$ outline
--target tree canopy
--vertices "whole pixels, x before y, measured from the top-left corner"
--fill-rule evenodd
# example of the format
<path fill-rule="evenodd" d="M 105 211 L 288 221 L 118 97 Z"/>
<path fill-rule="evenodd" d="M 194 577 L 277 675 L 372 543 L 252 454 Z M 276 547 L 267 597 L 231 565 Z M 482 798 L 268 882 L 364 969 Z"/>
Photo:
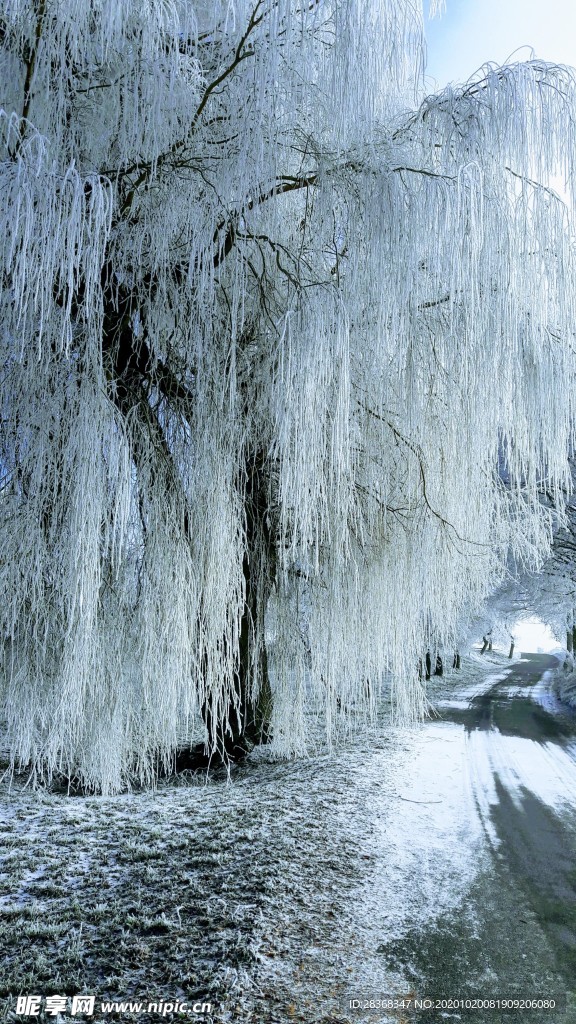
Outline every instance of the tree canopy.
<path fill-rule="evenodd" d="M 370 712 L 383 679 L 391 680 L 398 715 L 422 712 L 426 699 L 416 665 L 428 646 L 456 642 L 468 617 L 507 574 L 510 557 L 534 567 L 549 550 L 550 512 L 539 496 L 545 486 L 559 508 L 570 479 L 567 457 L 573 443 L 575 286 L 572 212 L 551 187 L 557 179 L 572 183 L 575 161 L 576 78 L 571 70 L 538 62 L 485 68 L 466 84 L 424 96 L 422 12 L 407 0 L 9 0 L 0 13 L 1 370 L 0 619 L 4 656 L 2 690 L 11 757 L 44 775 L 61 770 L 96 788 L 113 792 L 133 777 L 149 781 L 178 745 L 205 734 L 209 750 L 232 756 L 246 734 L 268 737 L 279 755 L 305 751 L 310 723 L 321 717 L 329 735 L 347 707 Z"/>

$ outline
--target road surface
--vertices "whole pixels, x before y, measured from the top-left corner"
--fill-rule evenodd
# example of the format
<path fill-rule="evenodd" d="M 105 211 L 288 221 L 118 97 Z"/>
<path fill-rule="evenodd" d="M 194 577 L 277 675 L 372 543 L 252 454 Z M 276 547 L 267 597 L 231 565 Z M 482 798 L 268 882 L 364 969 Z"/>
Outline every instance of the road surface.
<path fill-rule="evenodd" d="M 456 998 L 464 992 L 487 998 L 560 996 L 576 989 L 576 716 L 560 706 L 550 694 L 549 679 L 558 662 L 546 655 L 528 655 L 469 691 L 443 698 L 438 707 L 441 718 L 425 727 L 423 739 L 428 748 L 426 756 L 416 760 L 409 798 L 429 811 L 426 821 L 413 816 L 413 828 L 427 830 L 428 844 L 443 827 L 447 864 L 464 850 L 477 869 L 475 877 L 463 886 L 458 902 L 429 926 L 416 924 L 401 939 L 384 944 L 389 966 L 399 968 L 418 990 Z M 552 1019 L 565 1024 L 576 1022 L 576 1008 L 560 1013 L 528 1011 L 511 1019 L 538 1022 Z M 418 1020 L 461 1019 L 492 1022 L 510 1019 L 495 1010 L 478 1014 L 446 1017 L 419 1015 Z M 429 869 L 436 884 L 440 903 L 446 895 L 441 860 Z M 452 745 L 454 754 L 446 758 L 446 750 Z"/>

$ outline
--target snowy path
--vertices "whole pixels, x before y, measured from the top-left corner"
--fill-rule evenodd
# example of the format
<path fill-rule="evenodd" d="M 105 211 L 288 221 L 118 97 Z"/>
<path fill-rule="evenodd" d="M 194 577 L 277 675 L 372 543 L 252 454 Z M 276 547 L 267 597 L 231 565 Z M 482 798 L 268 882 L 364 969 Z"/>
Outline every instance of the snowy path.
<path fill-rule="evenodd" d="M 462 811 L 470 816 L 472 827 L 479 822 L 484 834 L 477 878 L 468 896 L 467 911 L 476 916 L 481 944 L 477 951 L 485 966 L 484 976 L 477 974 L 479 993 L 502 995 L 515 991 L 544 996 L 576 989 L 576 717 L 556 706 L 552 715 L 546 681 L 555 665 L 554 659 L 536 654 L 491 679 L 467 703 L 449 699 L 440 709 L 444 722 L 442 727 L 456 733 L 457 741 L 462 745 L 475 816 L 463 800 Z M 466 952 L 466 942 L 462 935 L 447 944 L 457 958 Z M 464 955 L 460 971 L 467 978 L 475 976 Z M 424 967 L 433 985 L 433 960 Z M 574 1009 L 561 1016 L 563 1021 L 576 1019 Z M 463 926 L 462 906 L 455 931 Z M 444 789 L 446 773 L 441 771 L 439 785 Z M 548 1020 L 546 1013 L 526 1018 Z M 429 725 L 425 731 L 432 736 L 435 728 Z"/>
<path fill-rule="evenodd" d="M 71 799 L 15 789 L 5 795 L 3 860 L 0 897 L 1 1019 L 13 1021 L 17 993 L 95 992 L 100 998 L 143 999 L 209 997 L 216 1007 L 212 1019 L 223 1024 L 270 1024 L 416 1020 L 421 1024 L 448 1019 L 495 1024 L 505 1020 L 574 1024 L 576 1015 L 538 1012 L 508 1018 L 493 1010 L 451 1018 L 434 1013 L 370 1015 L 344 1006 L 350 999 L 373 1000 L 386 996 L 548 996 L 576 989 L 576 873 L 574 721 L 549 715 L 541 688 L 533 685 L 547 666 L 539 660 L 514 665 L 510 674 L 468 688 L 440 702 L 441 718 L 414 730 L 371 731 L 333 752 L 290 763 L 246 765 L 231 783 L 162 787 L 158 792 L 114 798 Z M 156 1021 L 161 1015 L 124 1013 L 121 1020 Z"/>

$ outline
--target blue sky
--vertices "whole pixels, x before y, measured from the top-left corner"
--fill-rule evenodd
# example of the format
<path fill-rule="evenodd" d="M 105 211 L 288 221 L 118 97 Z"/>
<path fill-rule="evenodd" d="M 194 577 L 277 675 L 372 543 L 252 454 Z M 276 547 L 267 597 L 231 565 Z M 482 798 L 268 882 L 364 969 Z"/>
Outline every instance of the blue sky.
<path fill-rule="evenodd" d="M 518 48 L 524 47 L 512 56 L 512 60 L 530 59 L 530 46 L 534 49 L 537 58 L 576 66 L 576 0 L 478 0 L 447 0 L 445 13 L 426 23 L 428 46 L 427 91 L 435 91 L 450 82 L 466 81 L 484 62 L 505 63 Z"/>

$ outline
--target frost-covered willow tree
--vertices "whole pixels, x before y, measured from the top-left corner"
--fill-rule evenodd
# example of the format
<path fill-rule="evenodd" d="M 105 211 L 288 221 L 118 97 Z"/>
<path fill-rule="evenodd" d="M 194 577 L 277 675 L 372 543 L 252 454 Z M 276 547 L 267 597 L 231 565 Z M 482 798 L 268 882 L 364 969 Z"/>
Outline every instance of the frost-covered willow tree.
<path fill-rule="evenodd" d="M 468 84 L 424 99 L 422 13 L 408 0 L 4 0 L 0 6 L 1 408 L 0 578 L 4 716 L 14 762 L 77 776 L 86 786 L 113 791 L 135 776 L 148 781 L 179 744 L 203 738 L 213 753 L 233 757 L 266 733 L 278 754 L 305 750 L 308 723 L 320 715 L 330 733 L 348 708 L 370 710 L 383 679 L 390 680 L 399 714 L 424 708 L 416 663 L 427 647 L 454 639 L 466 617 L 504 576 L 510 555 L 536 565 L 548 547 L 549 521 L 538 496 L 543 483 L 559 499 L 568 479 L 566 457 L 573 435 L 575 286 L 570 213 L 549 186 L 574 174 L 576 83 L 570 70 L 536 63 L 486 71 Z"/>

